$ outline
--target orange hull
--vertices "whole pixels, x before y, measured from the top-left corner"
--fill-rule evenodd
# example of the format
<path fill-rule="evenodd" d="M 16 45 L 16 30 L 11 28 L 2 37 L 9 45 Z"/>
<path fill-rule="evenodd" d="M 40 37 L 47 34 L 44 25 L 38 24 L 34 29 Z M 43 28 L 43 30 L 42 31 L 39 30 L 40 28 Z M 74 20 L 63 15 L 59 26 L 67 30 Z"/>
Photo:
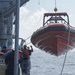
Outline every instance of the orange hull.
<path fill-rule="evenodd" d="M 32 44 L 40 49 L 52 54 L 53 54 L 57 56 L 62 54 L 67 50 L 68 51 L 74 48 L 75 44 L 75 29 L 74 29 L 70 27 L 70 34 L 69 43 L 68 40 L 68 35 L 69 33 L 67 29 L 69 28 L 65 25 L 63 24 L 52 24 L 54 25 L 49 25 L 45 27 L 40 28 L 40 29 L 33 33 L 32 38 L 31 36 L 31 40 Z"/>

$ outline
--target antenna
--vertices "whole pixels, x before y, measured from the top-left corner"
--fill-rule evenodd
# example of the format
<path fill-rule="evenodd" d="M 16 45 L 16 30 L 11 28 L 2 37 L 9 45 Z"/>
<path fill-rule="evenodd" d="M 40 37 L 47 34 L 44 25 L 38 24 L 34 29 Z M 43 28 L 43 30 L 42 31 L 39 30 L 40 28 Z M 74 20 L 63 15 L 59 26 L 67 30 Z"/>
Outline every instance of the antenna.
<path fill-rule="evenodd" d="M 56 4 L 56 0 L 55 1 L 55 6 L 54 11 L 57 12 L 58 8 L 57 10 Z"/>

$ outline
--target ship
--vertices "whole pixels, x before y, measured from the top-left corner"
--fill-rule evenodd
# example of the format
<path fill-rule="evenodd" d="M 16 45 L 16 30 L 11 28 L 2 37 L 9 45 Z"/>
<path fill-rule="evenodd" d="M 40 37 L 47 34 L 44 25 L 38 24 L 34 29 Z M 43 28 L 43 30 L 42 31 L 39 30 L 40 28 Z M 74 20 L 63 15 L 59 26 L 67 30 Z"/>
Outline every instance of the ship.
<path fill-rule="evenodd" d="M 43 22 L 43 26 L 35 31 L 32 35 L 31 37 L 31 41 L 33 45 L 41 50 L 42 50 L 53 55 L 58 56 L 65 53 L 66 52 L 73 49 L 75 46 L 75 28 L 70 25 L 69 22 L 69 17 L 67 13 L 65 12 L 55 12 L 53 13 L 44 13 Z"/>

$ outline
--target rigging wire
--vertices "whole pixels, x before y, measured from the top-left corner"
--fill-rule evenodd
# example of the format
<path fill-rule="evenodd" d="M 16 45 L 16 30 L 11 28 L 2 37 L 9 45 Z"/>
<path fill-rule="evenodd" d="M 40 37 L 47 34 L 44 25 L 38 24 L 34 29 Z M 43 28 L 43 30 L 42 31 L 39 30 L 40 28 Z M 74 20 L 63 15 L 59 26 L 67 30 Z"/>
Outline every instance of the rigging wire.
<path fill-rule="evenodd" d="M 24 40 L 28 40 L 31 36 L 29 36 L 29 37 Z"/>
<path fill-rule="evenodd" d="M 70 41 L 70 29 L 69 18 L 68 21 L 68 38 L 66 39 L 68 39 L 67 43 L 67 47 L 65 51 L 65 56 L 64 60 L 61 71 L 60 75 L 64 74 L 63 73 L 63 69 L 64 71 L 65 64 L 67 57 L 67 52 Z M 56 0 L 55 1 L 55 6 L 54 10 L 56 13 L 58 9 L 57 8 L 56 4 Z"/>
<path fill-rule="evenodd" d="M 56 6 L 56 0 L 55 1 L 55 8 Z"/>
<path fill-rule="evenodd" d="M 30 35 L 29 37 L 24 40 L 27 40 L 32 37 Z M 26 43 L 25 41 L 26 46 L 27 45 L 31 43 L 31 42 Z"/>
<path fill-rule="evenodd" d="M 67 56 L 67 49 L 66 51 L 64 61 L 62 67 L 60 75 L 64 74 L 63 73 L 64 68 Z"/>
<path fill-rule="evenodd" d="M 28 42 L 27 45 L 28 45 L 32 42 Z"/>
<path fill-rule="evenodd" d="M 67 51 L 70 41 L 70 25 L 68 23 L 68 39 L 66 51 L 64 60 L 61 71 L 60 75 L 64 74 L 63 73 L 63 72 L 65 65 L 66 60 L 67 56 Z"/>
<path fill-rule="evenodd" d="M 70 29 L 69 18 L 68 21 L 68 36 L 67 47 L 65 51 L 66 51 L 65 54 L 64 62 L 63 63 L 60 75 L 64 74 L 63 73 L 63 69 L 64 71 L 65 64 L 67 57 L 67 52 L 70 40 Z M 56 0 L 55 1 L 55 6 L 54 11 L 57 12 L 58 8 L 57 10 L 56 4 Z"/>
<path fill-rule="evenodd" d="M 57 12 L 58 8 L 57 10 L 56 4 L 56 0 L 55 1 L 55 6 L 54 11 Z"/>

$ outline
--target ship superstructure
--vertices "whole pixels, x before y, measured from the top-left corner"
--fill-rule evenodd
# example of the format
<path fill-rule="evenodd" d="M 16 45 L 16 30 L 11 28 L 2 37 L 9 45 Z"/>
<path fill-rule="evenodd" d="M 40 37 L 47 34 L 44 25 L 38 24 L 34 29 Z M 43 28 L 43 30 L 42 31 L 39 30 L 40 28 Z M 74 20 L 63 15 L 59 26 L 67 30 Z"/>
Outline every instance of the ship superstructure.
<path fill-rule="evenodd" d="M 0 46 L 3 47 L 1 46 L 6 45 L 8 48 L 9 50 L 12 46 L 12 42 L 13 36 L 12 30 L 13 31 L 15 24 L 15 17 L 16 13 L 15 15 L 16 9 L 16 0 L 0 0 Z M 20 7 L 28 2 L 30 0 L 20 0 Z M 15 35 L 15 34 L 14 33 L 14 35 Z"/>

